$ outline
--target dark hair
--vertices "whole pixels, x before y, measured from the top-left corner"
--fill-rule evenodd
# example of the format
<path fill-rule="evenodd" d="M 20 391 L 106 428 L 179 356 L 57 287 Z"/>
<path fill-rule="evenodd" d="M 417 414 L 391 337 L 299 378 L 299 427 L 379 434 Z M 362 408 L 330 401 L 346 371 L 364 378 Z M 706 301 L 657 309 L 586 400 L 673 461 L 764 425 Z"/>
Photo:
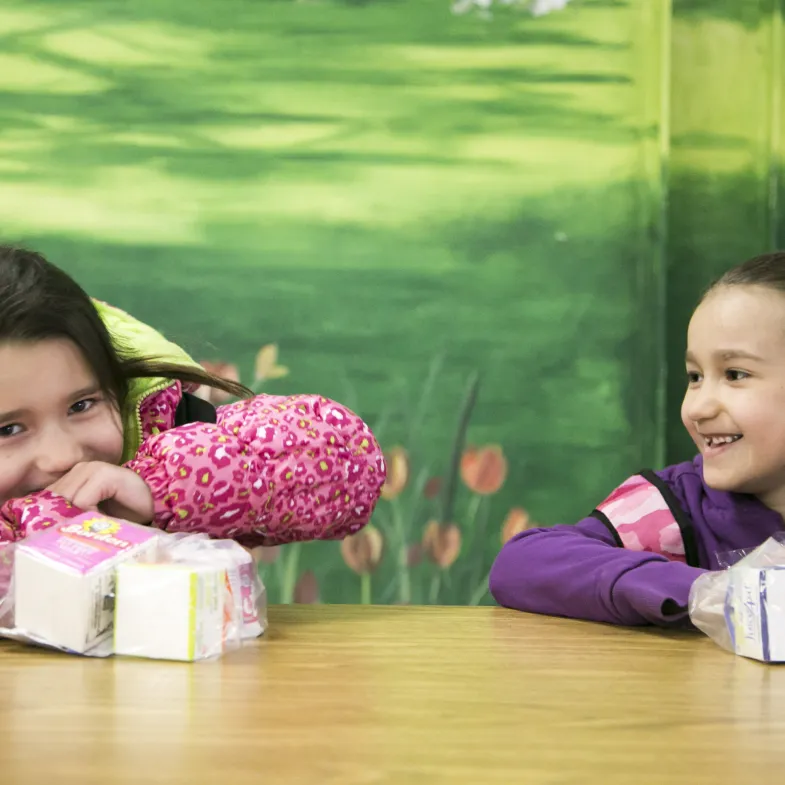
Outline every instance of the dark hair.
<path fill-rule="evenodd" d="M 64 338 L 75 344 L 96 376 L 100 389 L 121 409 L 128 397 L 130 379 L 160 377 L 217 388 L 237 397 L 246 397 L 253 394 L 245 386 L 195 367 L 188 367 L 166 362 L 153 357 L 124 357 L 123 346 L 116 347 L 93 302 L 84 290 L 67 274 L 46 260 L 41 254 L 20 248 L 0 245 L 0 341 L 36 341 L 54 338 Z"/>
<path fill-rule="evenodd" d="M 767 287 L 785 293 L 785 252 L 774 252 L 754 257 L 727 271 L 706 290 L 703 300 L 718 287 L 735 285 L 760 286 Z"/>

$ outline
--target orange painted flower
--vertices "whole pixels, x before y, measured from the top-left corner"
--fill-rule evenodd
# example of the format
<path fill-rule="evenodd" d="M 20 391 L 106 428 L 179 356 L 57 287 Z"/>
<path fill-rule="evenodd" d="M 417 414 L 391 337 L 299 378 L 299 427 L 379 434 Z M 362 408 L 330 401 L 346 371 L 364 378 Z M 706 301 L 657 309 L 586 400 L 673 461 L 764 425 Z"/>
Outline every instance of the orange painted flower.
<path fill-rule="evenodd" d="M 220 361 L 215 362 L 209 361 L 201 361 L 200 363 L 205 370 L 214 375 L 236 382 L 240 381 L 239 372 L 236 365 Z M 220 390 L 204 385 L 199 387 L 195 390 L 194 394 L 203 399 L 215 405 L 224 403 L 230 399 L 231 395 L 222 390 Z"/>
<path fill-rule="evenodd" d="M 356 534 L 346 537 L 341 543 L 341 554 L 346 564 L 355 572 L 360 575 L 372 573 L 378 566 L 382 558 L 384 542 L 381 532 L 371 525 L 367 525 Z"/>
<path fill-rule="evenodd" d="M 502 544 L 505 544 L 516 535 L 524 531 L 529 527 L 530 521 L 529 515 L 523 508 L 512 508 L 508 513 L 503 524 L 501 534 Z"/>
<path fill-rule="evenodd" d="M 317 580 L 313 572 L 309 570 L 303 573 L 298 580 L 294 588 L 293 599 L 296 604 L 317 604 L 319 601 L 319 589 Z"/>
<path fill-rule="evenodd" d="M 454 524 L 442 524 L 432 519 L 427 525 L 424 532 L 422 542 L 423 551 L 432 562 L 443 569 L 449 568 L 456 560 L 460 552 L 462 539 L 460 529 Z"/>
<path fill-rule="evenodd" d="M 496 445 L 490 445 L 479 448 L 468 446 L 461 457 L 460 468 L 461 478 L 467 487 L 475 493 L 482 495 L 492 495 L 499 491 L 506 479 L 508 468 L 507 461 L 500 446 Z"/>
<path fill-rule="evenodd" d="M 403 447 L 397 446 L 385 454 L 385 460 L 387 467 L 387 478 L 382 488 L 381 495 L 383 499 L 391 500 L 397 497 L 405 488 L 408 482 L 409 476 L 409 461 L 407 452 Z"/>

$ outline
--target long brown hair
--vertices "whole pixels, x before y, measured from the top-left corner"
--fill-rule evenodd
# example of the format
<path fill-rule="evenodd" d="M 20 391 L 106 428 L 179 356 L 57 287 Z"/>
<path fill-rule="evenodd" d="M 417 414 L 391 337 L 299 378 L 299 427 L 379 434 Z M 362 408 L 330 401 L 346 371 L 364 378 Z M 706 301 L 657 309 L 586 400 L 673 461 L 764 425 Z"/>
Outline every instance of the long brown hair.
<path fill-rule="evenodd" d="M 64 338 L 75 344 L 94 373 L 102 391 L 120 408 L 125 404 L 129 389 L 129 380 L 137 378 L 160 377 L 219 389 L 239 398 L 250 397 L 253 393 L 242 384 L 213 374 L 204 369 L 182 366 L 153 357 L 127 358 L 121 356 L 90 297 L 73 279 L 38 253 L 20 248 L 0 245 L 0 341 L 36 341 L 54 338 Z"/>

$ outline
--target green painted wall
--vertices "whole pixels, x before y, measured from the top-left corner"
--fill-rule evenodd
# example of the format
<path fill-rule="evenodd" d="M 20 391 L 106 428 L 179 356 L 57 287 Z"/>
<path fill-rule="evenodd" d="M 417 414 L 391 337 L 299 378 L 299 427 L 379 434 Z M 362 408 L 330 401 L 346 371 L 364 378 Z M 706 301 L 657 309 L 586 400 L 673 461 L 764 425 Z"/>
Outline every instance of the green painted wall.
<path fill-rule="evenodd" d="M 345 402 L 366 417 L 391 455 L 406 457 L 373 521 L 367 552 L 382 559 L 366 576 L 356 551 L 324 542 L 263 553 L 272 600 L 483 603 L 485 578 L 507 524 L 573 522 L 587 513 L 624 475 L 684 453 L 677 418 L 684 320 L 705 275 L 773 243 L 780 234 L 782 24 L 772 4 L 740 16 L 717 2 L 574 0 L 560 11 L 536 18 L 522 6 L 501 5 L 455 13 L 448 0 L 341 1 L 247 0 L 109 2 L 8 0 L 0 13 L 0 211 L 5 238 L 39 247 L 98 296 L 117 303 L 163 330 L 202 359 L 234 364 L 249 383 L 260 346 L 277 344 L 280 370 L 259 384 L 267 392 L 318 391 Z M 434 531 L 431 521 L 455 525 Z"/>
<path fill-rule="evenodd" d="M 782 164 L 785 159 L 785 38 L 782 21 L 785 4 L 778 0 L 699 1 L 675 2 L 672 29 L 671 126 L 668 213 L 667 337 L 669 378 L 668 393 L 667 461 L 683 460 L 692 454 L 692 443 L 680 423 L 678 412 L 684 386 L 683 360 L 686 328 L 691 310 L 703 289 L 726 269 L 752 255 L 785 246 L 785 195 Z"/>

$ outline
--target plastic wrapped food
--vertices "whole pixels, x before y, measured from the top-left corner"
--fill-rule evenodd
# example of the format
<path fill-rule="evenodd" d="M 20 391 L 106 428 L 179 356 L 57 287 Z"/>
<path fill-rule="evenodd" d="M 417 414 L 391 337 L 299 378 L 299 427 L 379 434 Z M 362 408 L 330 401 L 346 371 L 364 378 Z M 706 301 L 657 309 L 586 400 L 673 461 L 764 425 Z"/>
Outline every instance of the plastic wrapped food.
<path fill-rule="evenodd" d="M 26 539 L 5 546 L 0 553 L 0 636 L 66 652 L 92 656 L 122 655 L 189 661 L 214 658 L 263 633 L 266 627 L 266 594 L 250 554 L 232 540 L 212 540 L 202 535 L 174 535 L 91 512 L 37 532 Z"/>
<path fill-rule="evenodd" d="M 689 613 L 693 624 L 725 649 L 739 655 L 765 662 L 785 662 L 785 543 L 778 537 L 772 537 L 754 550 L 732 552 L 724 555 L 721 561 L 729 566 L 721 571 L 705 573 L 696 580 L 691 588 L 689 602 Z"/>

